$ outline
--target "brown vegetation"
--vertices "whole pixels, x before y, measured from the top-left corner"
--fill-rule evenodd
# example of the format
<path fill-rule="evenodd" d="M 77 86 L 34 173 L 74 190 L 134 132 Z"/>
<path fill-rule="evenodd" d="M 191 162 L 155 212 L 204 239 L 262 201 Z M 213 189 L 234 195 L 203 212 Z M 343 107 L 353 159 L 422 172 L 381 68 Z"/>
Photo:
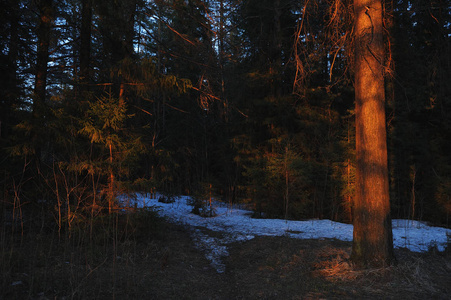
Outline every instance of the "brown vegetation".
<path fill-rule="evenodd" d="M 159 219 L 151 212 L 143 212 L 133 216 L 120 216 L 99 221 L 91 236 L 88 229 L 74 230 L 70 236 L 59 238 L 56 230 L 32 230 L 21 235 L 11 235 L 5 227 L 2 232 L 0 249 L 1 299 L 316 299 L 335 299 L 339 298 L 392 299 L 398 298 L 411 299 L 446 299 L 451 292 L 451 255 L 444 253 L 415 254 L 405 250 L 397 250 L 398 265 L 391 267 L 358 271 L 354 270 L 350 264 L 351 243 L 334 240 L 299 240 L 286 237 L 258 237 L 249 241 L 232 244 L 229 248 L 230 256 L 225 258 L 226 271 L 220 275 L 212 268 L 202 252 L 196 249 L 187 229 L 177 225 L 169 224 Z"/>

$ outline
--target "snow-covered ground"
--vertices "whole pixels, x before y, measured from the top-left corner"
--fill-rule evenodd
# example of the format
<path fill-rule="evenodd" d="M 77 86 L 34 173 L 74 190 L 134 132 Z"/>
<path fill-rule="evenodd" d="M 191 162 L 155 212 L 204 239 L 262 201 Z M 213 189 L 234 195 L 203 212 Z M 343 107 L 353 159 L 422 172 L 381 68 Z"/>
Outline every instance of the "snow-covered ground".
<path fill-rule="evenodd" d="M 225 268 L 221 261 L 221 257 L 228 255 L 227 245 L 232 242 L 249 240 L 257 236 L 287 236 L 302 239 L 336 239 L 346 241 L 352 241 L 353 225 L 326 220 L 290 221 L 275 219 L 255 219 L 250 217 L 251 211 L 240 209 L 230 209 L 215 202 L 216 217 L 206 218 L 191 213 L 193 207 L 187 204 L 189 197 L 183 196 L 175 198 L 175 202 L 167 204 L 161 203 L 156 199 L 150 199 L 140 194 L 137 197 L 128 201 L 132 205 L 140 207 L 153 207 L 158 210 L 160 215 L 164 216 L 172 222 L 187 225 L 191 230 L 193 239 L 199 249 L 203 250 L 214 268 L 219 272 L 224 272 Z M 394 219 L 393 224 L 393 240 L 395 248 L 405 248 L 417 252 L 424 252 L 435 246 L 439 251 L 443 251 L 451 237 L 451 230 L 439 227 L 431 227 L 422 222 L 408 220 Z M 222 233 L 223 238 L 209 237 L 201 228 Z"/>

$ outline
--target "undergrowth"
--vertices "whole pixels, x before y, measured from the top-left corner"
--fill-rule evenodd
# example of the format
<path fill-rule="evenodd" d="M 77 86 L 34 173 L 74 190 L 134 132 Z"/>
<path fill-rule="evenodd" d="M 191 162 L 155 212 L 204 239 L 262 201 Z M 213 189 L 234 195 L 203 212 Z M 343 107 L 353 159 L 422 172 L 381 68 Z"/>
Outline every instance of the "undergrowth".
<path fill-rule="evenodd" d="M 218 299 L 334 299 L 338 298 L 369 299 L 447 299 L 451 291 L 451 265 L 449 252 L 413 253 L 405 249 L 395 249 L 398 265 L 380 269 L 354 270 L 350 261 L 351 243 L 334 240 L 300 240 L 287 237 L 257 237 L 249 241 L 231 244 L 228 249 L 229 256 L 223 258 L 225 272 L 217 273 L 205 256 L 204 252 L 195 247 L 188 229 L 180 225 L 172 224 L 159 217 L 153 208 L 96 217 L 88 221 L 73 223 L 71 230 L 64 228 L 60 232 L 57 226 L 44 226 L 39 222 L 28 222 L 22 227 L 2 226 L 0 234 L 0 299 Z"/>
<path fill-rule="evenodd" d="M 120 274 L 120 260 L 134 261 L 137 255 L 137 245 L 151 243 L 154 239 L 164 239 L 165 223 L 151 207 L 130 213 L 117 213 L 110 215 L 99 216 L 87 222 L 78 222 L 69 229 L 58 230 L 56 226 L 54 228 L 34 226 L 30 223 L 24 232 L 8 226 L 2 226 L 0 253 L 0 299 L 64 298 L 77 299 L 96 298 L 114 294 L 115 289 L 122 283 L 118 281 L 117 274 Z"/>

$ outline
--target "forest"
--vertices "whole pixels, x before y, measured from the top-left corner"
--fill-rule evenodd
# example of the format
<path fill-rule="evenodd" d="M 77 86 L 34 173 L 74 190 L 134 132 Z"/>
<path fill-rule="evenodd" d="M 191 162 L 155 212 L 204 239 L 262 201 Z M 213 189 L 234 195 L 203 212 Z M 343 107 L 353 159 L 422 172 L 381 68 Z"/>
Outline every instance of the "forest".
<path fill-rule="evenodd" d="M 420 244 L 425 253 L 409 251 L 409 232 L 425 232 L 430 242 L 435 236 L 426 228 L 451 226 L 451 0 L 7 0 L 0 0 L 0 298 L 7 299 L 360 299 L 444 299 L 450 297 L 450 229 L 439 228 L 441 244 Z M 240 234 L 218 231 L 199 225 L 239 213 Z M 312 234 L 320 225 L 327 224 L 324 231 L 346 228 L 346 240 Z M 216 272 L 208 260 L 208 250 L 222 250 L 221 272 Z M 173 222 L 176 206 L 197 223 Z M 270 231 L 268 237 L 250 231 L 258 224 Z M 275 235 L 264 224 L 279 224 L 280 236 Z M 212 202 L 224 213 L 215 217 Z M 143 205 L 149 199 L 158 205 Z M 221 227 L 231 229 L 230 222 Z"/>
<path fill-rule="evenodd" d="M 280 218 L 299 220 L 314 218 L 352 222 L 355 191 L 355 128 L 353 7 L 349 0 L 209 0 L 114 0 L 2 0 L 1 24 L 0 171 L 2 221 L 36 219 L 61 229 L 70 229 L 73 224 L 117 211 L 119 195 L 136 192 L 161 193 L 166 196 L 191 195 L 200 199 L 215 198 L 230 204 L 245 203 L 252 207 L 255 217 Z M 451 27 L 451 3 L 447 0 L 419 1 L 383 1 L 385 100 L 391 216 L 397 218 L 427 221 L 435 225 L 450 226 L 451 200 Z"/>

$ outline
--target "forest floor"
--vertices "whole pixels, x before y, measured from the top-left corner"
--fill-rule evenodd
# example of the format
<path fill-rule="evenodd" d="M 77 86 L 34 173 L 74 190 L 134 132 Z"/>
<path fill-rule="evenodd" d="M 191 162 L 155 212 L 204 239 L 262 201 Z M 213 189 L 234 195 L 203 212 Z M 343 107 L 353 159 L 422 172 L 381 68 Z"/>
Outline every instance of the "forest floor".
<path fill-rule="evenodd" d="M 70 238 L 59 238 L 57 232 L 50 230 L 32 231 L 13 235 L 2 232 L 0 270 L 1 274 L 0 299 L 382 299 L 449 299 L 451 294 L 451 253 L 415 253 L 401 249 L 395 250 L 398 265 L 385 268 L 359 271 L 352 269 L 349 262 L 351 243 L 334 240 L 304 240 L 285 237 L 257 237 L 251 240 L 229 245 L 229 256 L 224 258 L 225 272 L 218 273 L 193 242 L 189 230 L 185 227 L 161 221 L 148 221 L 144 224 L 117 219 L 111 227 L 102 227 L 93 233 L 85 231 L 72 232 Z"/>

